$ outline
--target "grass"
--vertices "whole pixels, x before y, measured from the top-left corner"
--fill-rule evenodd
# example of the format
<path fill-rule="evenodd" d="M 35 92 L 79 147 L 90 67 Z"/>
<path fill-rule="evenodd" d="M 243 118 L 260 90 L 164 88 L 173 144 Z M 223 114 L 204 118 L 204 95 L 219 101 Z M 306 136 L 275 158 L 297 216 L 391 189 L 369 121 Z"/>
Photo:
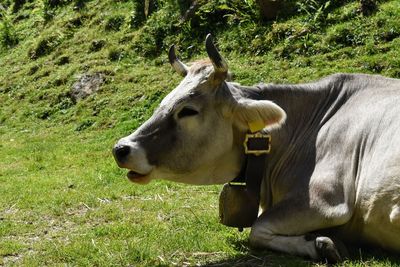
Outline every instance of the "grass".
<path fill-rule="evenodd" d="M 42 126 L 5 132 L 3 127 L 1 136 L 0 201 L 1 210 L 0 217 L 0 264 L 24 266 L 64 265 L 79 266 L 175 266 L 191 265 L 224 266 L 325 266 L 299 258 L 266 251 L 251 251 L 247 245 L 248 229 L 241 234 L 235 229 L 225 227 L 218 223 L 217 202 L 220 186 L 189 186 L 159 181 L 146 186 L 137 186 L 129 183 L 124 177 L 125 173 L 116 167 L 110 155 L 110 149 L 116 137 L 115 130 L 104 130 L 77 133 L 73 127 L 66 126 L 46 128 Z M 354 260 L 342 266 L 398 266 L 400 258 L 383 252 L 356 251 Z"/>
<path fill-rule="evenodd" d="M 117 168 L 111 156 L 111 148 L 117 139 L 128 134 L 148 118 L 161 99 L 178 84 L 180 77 L 174 73 L 168 63 L 166 52 L 170 44 L 177 43 L 185 62 L 205 57 L 203 40 L 207 32 L 213 33 L 235 76 L 235 80 L 244 84 L 263 82 L 305 82 L 336 72 L 352 72 L 375 73 L 400 78 L 400 3 L 394 0 L 381 2 L 379 10 L 369 16 L 359 15 L 357 3 L 349 1 L 322 9 L 317 17 L 306 12 L 279 19 L 275 22 L 261 22 L 250 5 L 244 7 L 239 4 L 230 9 L 209 1 L 190 22 L 180 22 L 177 4 L 165 4 L 146 19 L 136 15 L 136 1 L 52 1 L 59 6 L 44 5 L 37 1 L 18 1 L 18 7 L 9 5 L 1 25 L 0 70 L 0 266 L 33 266 L 56 265 L 81 266 L 175 266 L 194 265 L 217 266 L 326 266 L 302 259 L 268 251 L 251 251 L 247 245 L 248 229 L 242 233 L 218 224 L 218 197 L 220 186 L 190 186 L 158 181 L 146 186 L 132 185 L 124 178 L 125 172 Z M 400 266 L 400 257 L 382 251 L 353 249 L 353 259 L 338 266 Z M 70 95 L 70 89 L 82 74 L 101 72 L 104 76 L 105 82 L 96 94 L 75 102 Z M 218 11 L 222 21 L 212 20 Z"/>
<path fill-rule="evenodd" d="M 169 260 L 178 260 L 198 251 L 210 253 L 220 246 L 226 246 L 226 238 L 217 238 L 213 233 L 223 228 L 216 223 L 217 216 L 211 215 L 209 211 L 215 209 L 218 188 L 191 188 L 165 183 L 159 183 L 146 187 L 134 187 L 123 178 L 123 173 L 115 167 L 110 154 L 111 138 L 103 133 L 80 134 L 59 139 L 68 129 L 49 129 L 2 135 L 1 197 L 1 254 L 4 260 L 21 257 L 19 264 L 42 266 L 63 263 L 78 265 L 108 265 L 112 262 L 116 265 L 125 265 L 129 263 L 160 264 L 162 258 Z M 206 241 L 211 239 L 215 243 L 213 247 L 208 247 Z M 188 227 L 197 227 L 198 231 L 187 231 Z M 164 246 L 159 246 L 167 240 L 171 240 Z M 181 250 L 190 246 L 192 250 Z M 191 198 L 194 193 L 198 198 Z"/>
<path fill-rule="evenodd" d="M 325 266 L 299 258 L 266 251 L 251 251 L 247 245 L 248 229 L 241 234 L 235 229 L 225 227 L 218 223 L 217 202 L 220 186 L 189 186 L 159 181 L 146 186 L 137 186 L 129 183 L 124 177 L 125 173 L 116 167 L 110 155 L 110 150 L 116 138 L 114 129 L 77 133 L 72 126 L 47 127 L 41 127 L 4 132 L 4 127 L 1 134 L 0 202 L 1 209 L 0 218 L 0 264 L 23 266 L 65 265 L 78 266 L 176 266 L 191 265 L 224 266 Z M 381 251 L 355 251 L 353 260 L 342 266 L 398 266 L 400 258 Z"/>

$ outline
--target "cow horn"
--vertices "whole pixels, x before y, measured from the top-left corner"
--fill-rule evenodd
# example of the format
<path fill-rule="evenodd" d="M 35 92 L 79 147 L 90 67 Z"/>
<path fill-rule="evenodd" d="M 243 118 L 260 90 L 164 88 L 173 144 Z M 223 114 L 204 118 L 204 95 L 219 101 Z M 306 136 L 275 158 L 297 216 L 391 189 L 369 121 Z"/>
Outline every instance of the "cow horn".
<path fill-rule="evenodd" d="M 187 75 L 188 71 L 188 67 L 178 59 L 177 55 L 176 57 L 175 45 L 172 45 L 169 50 L 169 55 L 168 53 L 169 61 L 172 66 L 180 75 L 184 77 Z"/>
<path fill-rule="evenodd" d="M 206 50 L 209 57 L 214 67 L 216 75 L 220 77 L 222 76 L 224 80 L 225 79 L 227 75 L 228 71 L 228 67 L 227 63 L 223 57 L 220 54 L 214 44 L 212 38 L 211 34 L 208 34 L 206 38 Z"/>

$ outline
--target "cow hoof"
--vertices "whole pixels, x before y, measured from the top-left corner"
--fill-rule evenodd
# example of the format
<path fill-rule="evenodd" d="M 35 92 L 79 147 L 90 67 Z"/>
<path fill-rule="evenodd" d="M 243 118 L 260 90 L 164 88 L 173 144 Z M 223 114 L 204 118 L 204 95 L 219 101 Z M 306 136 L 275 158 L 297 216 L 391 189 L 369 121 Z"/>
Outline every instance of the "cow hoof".
<path fill-rule="evenodd" d="M 346 248 L 342 242 L 336 239 L 332 239 L 328 237 L 317 237 L 315 240 L 315 246 L 320 259 L 326 261 L 330 263 L 335 263 L 340 262 L 348 258 L 348 253 Z"/>

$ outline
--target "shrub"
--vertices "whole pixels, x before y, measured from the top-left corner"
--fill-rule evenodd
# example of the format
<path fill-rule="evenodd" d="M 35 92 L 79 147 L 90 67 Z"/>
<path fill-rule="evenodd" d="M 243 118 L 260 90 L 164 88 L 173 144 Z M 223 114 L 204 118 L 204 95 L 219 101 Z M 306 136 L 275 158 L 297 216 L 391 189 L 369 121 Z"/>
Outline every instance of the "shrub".
<path fill-rule="evenodd" d="M 45 107 L 41 107 L 37 108 L 37 109 L 34 113 L 36 118 L 38 118 L 44 120 L 49 119 L 49 118 L 54 112 L 54 111 L 51 107 L 47 106 Z"/>
<path fill-rule="evenodd" d="M 116 61 L 120 60 L 123 56 L 123 51 L 120 50 L 116 48 L 111 48 L 108 52 L 108 57 L 110 61 Z"/>
<path fill-rule="evenodd" d="M 300 12 L 303 12 L 307 14 L 307 20 L 312 23 L 317 27 L 324 23 L 326 19 L 331 3 L 331 1 L 305 0 L 303 1 L 297 1 L 296 4 L 297 5 Z"/>
<path fill-rule="evenodd" d="M 121 27 L 125 21 L 125 20 L 124 16 L 120 15 L 116 15 L 109 18 L 108 19 L 105 26 L 105 30 L 110 31 L 116 31 L 120 30 Z"/>
<path fill-rule="evenodd" d="M 133 0 L 133 4 L 134 6 L 130 15 L 130 20 L 129 24 L 132 29 L 136 29 L 137 27 L 141 26 L 146 19 L 148 17 L 155 11 L 158 9 L 159 4 L 157 0 L 146 0 L 148 1 L 140 0 Z"/>
<path fill-rule="evenodd" d="M 61 38 L 58 36 L 48 36 L 46 37 L 41 39 L 37 42 L 35 46 L 28 51 L 28 54 L 31 59 L 36 59 L 43 56 L 50 54 L 61 42 Z"/>
<path fill-rule="evenodd" d="M 65 5 L 66 4 L 69 2 L 71 2 L 71 0 L 43 0 L 44 4 L 51 8 L 54 8 Z"/>
<path fill-rule="evenodd" d="M 75 131 L 82 131 L 86 129 L 91 127 L 95 122 L 93 119 L 87 119 L 82 121 L 76 126 Z"/>
<path fill-rule="evenodd" d="M 372 14 L 377 11 L 378 6 L 377 4 L 377 0 L 360 0 L 360 5 L 359 9 L 363 16 L 368 16 Z"/>
<path fill-rule="evenodd" d="M 193 40 L 195 36 L 200 34 L 199 32 L 195 34 L 185 33 L 185 29 L 185 25 L 181 25 L 179 21 L 179 14 L 176 10 L 176 6 L 172 2 L 165 3 L 163 7 L 151 14 L 148 18 L 144 26 L 139 29 L 133 37 L 132 44 L 133 42 L 133 49 L 137 52 L 143 55 L 153 57 L 157 56 L 161 53 L 163 53 L 170 44 L 170 36 L 176 39 L 176 34 L 180 28 L 180 34 L 184 33 L 187 39 Z"/>
<path fill-rule="evenodd" d="M 79 16 L 80 17 L 76 17 L 72 19 L 67 22 L 67 28 L 71 29 L 79 27 L 83 25 L 83 17 Z"/>
<path fill-rule="evenodd" d="M 186 1 L 180 0 L 176 1 L 162 0 L 155 2 L 157 5 L 151 14 L 146 18 L 143 12 L 143 1 L 134 1 L 135 7 L 131 14 L 130 24 L 131 28 L 136 28 L 144 24 L 136 33 L 133 39 L 133 49 L 137 52 L 143 55 L 153 57 L 157 56 L 161 53 L 165 52 L 172 43 L 185 47 L 192 47 L 183 53 L 195 53 L 199 44 L 203 44 L 205 35 L 208 33 L 216 34 L 218 30 L 228 27 L 236 27 L 239 23 L 241 28 L 248 28 L 247 25 L 254 25 L 260 22 L 260 14 L 255 0 L 234 0 Z M 236 39 L 235 44 L 242 41 Z M 191 12 L 187 12 L 189 8 Z"/>
<path fill-rule="evenodd" d="M 45 21 L 46 22 L 50 20 L 54 17 L 56 8 L 64 5 L 72 1 L 70 0 L 42 0 L 42 5 L 43 5 L 42 9 L 43 17 Z"/>
<path fill-rule="evenodd" d="M 14 4 L 12 10 L 13 13 L 17 13 L 23 6 L 25 4 L 26 0 L 14 0 Z"/>
<path fill-rule="evenodd" d="M 59 65 L 64 65 L 70 63 L 70 60 L 68 56 L 61 56 L 61 57 L 57 59 L 56 64 Z"/>
<path fill-rule="evenodd" d="M 6 15 L 7 14 L 3 14 L 3 18 L 0 25 L 0 41 L 2 46 L 8 48 L 12 47 L 18 44 L 18 38 L 15 30 L 10 20 Z"/>
<path fill-rule="evenodd" d="M 47 22 L 53 18 L 54 16 L 54 9 L 52 8 L 51 7 L 47 0 L 43 1 L 42 15 L 45 22 Z"/>
<path fill-rule="evenodd" d="M 355 25 L 350 24 L 346 23 L 347 24 L 341 24 L 334 27 L 327 32 L 326 40 L 329 45 L 337 46 L 338 47 L 355 46 L 364 45 L 367 34 L 363 28 L 360 28 Z"/>
<path fill-rule="evenodd" d="M 93 40 L 90 45 L 89 50 L 89 52 L 96 52 L 100 50 L 104 47 L 106 43 L 105 40 Z"/>
<path fill-rule="evenodd" d="M 35 65 L 31 67 L 28 72 L 28 75 L 32 75 L 36 73 L 40 68 L 38 65 Z"/>
<path fill-rule="evenodd" d="M 74 5 L 74 9 L 76 10 L 80 10 L 84 8 L 85 8 L 87 0 L 75 0 Z"/>

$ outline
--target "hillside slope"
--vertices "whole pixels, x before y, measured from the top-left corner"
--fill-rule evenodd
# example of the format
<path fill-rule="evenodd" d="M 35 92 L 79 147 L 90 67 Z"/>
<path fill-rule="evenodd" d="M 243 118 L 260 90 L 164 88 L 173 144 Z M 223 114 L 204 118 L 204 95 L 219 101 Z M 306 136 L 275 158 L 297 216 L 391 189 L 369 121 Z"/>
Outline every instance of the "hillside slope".
<path fill-rule="evenodd" d="M 214 34 L 221 50 L 227 58 L 236 75 L 236 80 L 245 83 L 255 83 L 260 81 L 295 82 L 314 79 L 332 72 L 353 72 L 380 73 L 393 77 L 400 77 L 400 3 L 396 1 L 387 1 L 380 4 L 378 10 L 367 16 L 361 15 L 358 2 L 350 1 L 334 5 L 325 5 L 323 1 L 299 1 L 297 8 L 302 12 L 270 22 L 260 20 L 254 1 L 209 1 L 201 6 L 193 16 L 186 20 L 182 20 L 182 15 L 188 7 L 185 1 L 158 1 L 152 12 L 147 18 L 143 17 L 140 1 L 89 1 L 47 0 L 36 1 L 4 1 L 2 13 L 0 68 L 0 100 L 2 104 L 0 122 L 9 126 L 36 121 L 74 123 L 78 131 L 90 127 L 113 127 L 115 122 L 132 118 L 141 120 L 149 114 L 145 112 L 158 99 L 174 87 L 179 79 L 169 67 L 166 58 L 166 51 L 171 44 L 176 43 L 184 60 L 189 61 L 204 55 L 203 40 L 208 31 Z M 82 75 L 100 73 L 103 82 L 98 93 L 76 102 L 71 95 L 72 86 Z"/>

